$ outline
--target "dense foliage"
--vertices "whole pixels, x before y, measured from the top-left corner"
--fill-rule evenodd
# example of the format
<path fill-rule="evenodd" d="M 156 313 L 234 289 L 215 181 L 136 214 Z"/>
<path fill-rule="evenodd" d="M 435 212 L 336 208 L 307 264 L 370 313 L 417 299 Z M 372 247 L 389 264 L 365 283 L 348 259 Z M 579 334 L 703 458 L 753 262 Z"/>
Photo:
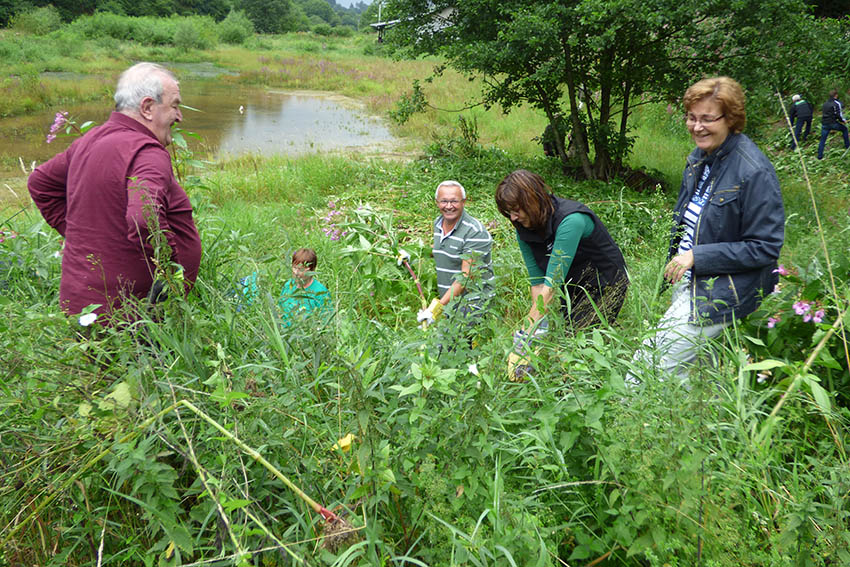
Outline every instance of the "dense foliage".
<path fill-rule="evenodd" d="M 609 179 L 621 173 L 623 162 L 630 151 L 630 118 L 635 106 L 650 100 L 665 102 L 677 99 L 687 85 L 704 75 L 729 74 L 741 82 L 751 98 L 767 100 L 787 86 L 784 76 L 797 73 L 797 81 L 810 87 L 822 85 L 823 76 L 788 64 L 788 59 L 840 50 L 828 59 L 838 67 L 836 77 L 848 69 L 847 42 L 817 31 L 820 26 L 807 14 L 805 5 L 797 0 L 766 0 L 753 3 L 726 1 L 639 0 L 550 2 L 546 0 L 505 3 L 497 0 L 477 0 L 458 3 L 448 0 L 424 3 L 416 0 L 392 0 L 391 11 L 402 19 L 389 38 L 404 53 L 442 55 L 450 66 L 472 76 L 482 76 L 487 85 L 483 99 L 486 104 L 498 104 L 507 110 L 526 102 L 544 111 L 552 128 L 558 129 L 562 116 L 572 136 L 572 149 L 559 142 L 557 152 L 566 168 L 574 151 L 585 178 Z M 813 46 L 840 45 L 824 50 Z"/>
<path fill-rule="evenodd" d="M 207 16 L 221 22 L 231 11 L 243 11 L 249 14 L 257 30 L 263 33 L 274 33 L 309 30 L 318 25 L 341 26 L 356 29 L 359 24 L 360 15 L 368 6 L 361 1 L 348 7 L 337 4 L 335 0 L 268 0 L 262 3 L 255 0 L 161 0 L 149 3 L 132 2 L 128 0 L 86 0 L 82 2 L 69 2 L 65 0 L 0 0 L 0 27 L 6 25 L 33 33 L 44 33 L 58 28 L 59 23 L 72 21 L 76 18 L 102 12 L 123 16 L 140 17 Z M 48 26 L 38 23 L 45 18 L 56 25 Z"/>
<path fill-rule="evenodd" d="M 178 135 L 175 167 L 193 202 L 205 250 L 198 283 L 187 299 L 175 294 L 131 326 L 106 329 L 60 313 L 57 299 L 62 243 L 31 205 L 4 209 L 0 219 L 0 565 L 413 565 L 452 566 L 516 565 L 833 567 L 850 563 L 850 478 L 847 474 L 850 391 L 846 333 L 848 297 L 847 162 L 833 145 L 822 163 L 812 160 L 812 140 L 799 155 L 787 152 L 787 134 L 764 129 L 757 141 L 777 166 L 788 214 L 781 287 L 757 312 L 713 345 L 714 361 L 695 370 L 687 384 L 674 383 L 631 358 L 669 302 L 657 275 L 664 260 L 672 195 L 652 190 L 640 194 L 619 182 L 578 182 L 563 176 L 558 161 L 481 142 L 481 132 L 507 126 L 506 140 L 517 137 L 519 106 L 512 117 L 464 112 L 453 129 L 430 129 L 429 143 L 408 161 L 320 155 L 297 158 L 247 157 L 201 169 Z M 527 308 L 525 272 L 511 227 L 497 212 L 491 196 L 500 178 L 519 166 L 540 172 L 558 194 L 588 203 L 622 246 L 633 282 L 618 324 L 569 335 L 558 320 L 533 361 L 537 372 L 525 382 L 508 381 L 504 367 L 513 331 Z M 403 249 L 429 298 L 436 290 L 430 246 L 434 186 L 444 178 L 461 179 L 469 194 L 468 208 L 493 233 L 497 302 L 469 345 L 456 343 L 445 320 L 425 330 L 414 323 L 420 302 L 415 283 L 397 257 Z M 283 52 L 269 39 L 257 39 L 243 78 L 261 85 L 373 89 L 412 68 L 380 58 L 336 59 L 321 47 L 332 40 L 299 34 L 292 41 L 305 48 L 304 58 Z M 318 277 L 331 291 L 336 312 L 330 323 L 282 326 L 276 304 L 293 250 L 306 245 L 318 250 Z M 678 117 L 660 103 L 634 108 L 635 161 L 670 156 L 662 175 L 676 180 L 690 142 Z M 53 55 L 51 40 L 78 36 L 61 29 L 52 35 L 0 43 L 17 65 L 41 69 Z M 329 538 L 327 523 L 289 483 L 357 529 L 354 539 Z M 179 51 L 110 37 L 100 39 L 116 58 Z M 49 99 L 58 88 L 32 74 L 21 78 L 29 97 Z M 260 297 L 249 305 L 243 301 L 239 279 L 256 271 Z M 176 33 L 173 20 L 94 16 L 90 21 L 151 23 Z M 779 121 L 781 106 L 760 107 L 766 123 Z M 82 54 L 87 44 L 60 41 L 65 53 Z M 641 375 L 642 386 L 626 387 L 626 372 Z"/>

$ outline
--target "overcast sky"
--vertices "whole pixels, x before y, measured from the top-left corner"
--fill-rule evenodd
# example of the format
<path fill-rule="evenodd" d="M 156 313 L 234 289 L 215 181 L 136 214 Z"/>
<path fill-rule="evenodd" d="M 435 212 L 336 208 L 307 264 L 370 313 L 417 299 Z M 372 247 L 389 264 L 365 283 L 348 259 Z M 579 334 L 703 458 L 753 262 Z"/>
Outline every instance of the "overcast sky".
<path fill-rule="evenodd" d="M 353 4 L 355 4 L 360 0 L 336 0 L 337 4 L 342 6 L 349 7 Z M 361 0 L 366 4 L 371 4 L 373 0 Z"/>

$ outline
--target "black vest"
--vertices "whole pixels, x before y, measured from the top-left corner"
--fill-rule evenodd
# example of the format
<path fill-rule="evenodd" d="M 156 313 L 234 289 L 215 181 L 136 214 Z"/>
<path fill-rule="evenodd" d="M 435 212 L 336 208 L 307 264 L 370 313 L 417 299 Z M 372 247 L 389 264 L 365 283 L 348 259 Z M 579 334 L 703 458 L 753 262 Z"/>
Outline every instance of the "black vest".
<path fill-rule="evenodd" d="M 600 291 L 605 287 L 621 280 L 627 280 L 625 260 L 619 248 L 602 222 L 591 209 L 579 202 L 550 195 L 555 209 L 540 232 L 529 230 L 514 222 L 520 239 L 529 245 L 533 253 L 536 264 L 545 274 L 554 243 L 557 228 L 566 216 L 578 212 L 590 215 L 594 224 L 594 230 L 589 236 L 580 240 L 572 263 L 566 277 L 565 284 L 572 284 L 587 288 L 594 288 Z"/>

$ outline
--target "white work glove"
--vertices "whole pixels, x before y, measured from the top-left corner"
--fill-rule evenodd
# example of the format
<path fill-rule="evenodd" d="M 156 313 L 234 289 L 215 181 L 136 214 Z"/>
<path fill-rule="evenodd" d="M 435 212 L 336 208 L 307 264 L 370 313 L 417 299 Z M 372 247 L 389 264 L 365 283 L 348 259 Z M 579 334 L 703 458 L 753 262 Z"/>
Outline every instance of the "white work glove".
<path fill-rule="evenodd" d="M 420 323 L 424 321 L 430 324 L 434 323 L 435 318 L 433 312 L 430 308 L 426 308 L 418 311 L 417 318 L 417 322 Z"/>
<path fill-rule="evenodd" d="M 544 316 L 537 324 L 531 334 L 522 329 L 517 330 L 513 336 L 513 351 L 520 355 L 524 356 L 531 347 L 533 342 L 543 337 L 548 331 L 548 322 Z"/>
<path fill-rule="evenodd" d="M 519 355 L 523 356 L 530 342 L 531 338 L 523 329 L 518 329 L 513 335 L 513 351 Z"/>
<path fill-rule="evenodd" d="M 549 324 L 545 315 L 537 323 L 537 324 L 534 328 L 533 335 L 535 338 L 539 338 L 545 335 L 548 331 Z"/>

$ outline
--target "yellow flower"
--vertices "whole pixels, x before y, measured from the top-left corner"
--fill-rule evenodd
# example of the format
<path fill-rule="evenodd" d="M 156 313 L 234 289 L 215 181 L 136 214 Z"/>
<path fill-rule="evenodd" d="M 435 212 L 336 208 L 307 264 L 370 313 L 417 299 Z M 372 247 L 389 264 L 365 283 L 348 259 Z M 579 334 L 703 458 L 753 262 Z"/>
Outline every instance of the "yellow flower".
<path fill-rule="evenodd" d="M 350 449 L 353 442 L 356 438 L 353 434 L 349 433 L 336 442 L 331 450 L 340 450 L 347 453 Z"/>

